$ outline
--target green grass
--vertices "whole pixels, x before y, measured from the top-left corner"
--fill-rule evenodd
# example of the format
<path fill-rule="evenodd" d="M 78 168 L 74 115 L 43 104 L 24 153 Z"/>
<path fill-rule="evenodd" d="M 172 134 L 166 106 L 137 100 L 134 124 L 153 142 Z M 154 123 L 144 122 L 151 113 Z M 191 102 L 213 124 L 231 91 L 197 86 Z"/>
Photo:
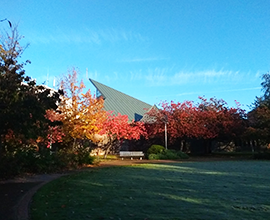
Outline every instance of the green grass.
<path fill-rule="evenodd" d="M 161 164 L 150 164 L 122 167 L 99 168 L 60 178 L 42 187 L 34 197 L 31 209 L 32 220 L 50 219 L 51 220 L 70 219 L 74 220 L 99 219 L 202 219 L 269 219 L 270 213 L 270 162 L 264 161 L 226 161 L 224 162 L 192 162 Z"/>

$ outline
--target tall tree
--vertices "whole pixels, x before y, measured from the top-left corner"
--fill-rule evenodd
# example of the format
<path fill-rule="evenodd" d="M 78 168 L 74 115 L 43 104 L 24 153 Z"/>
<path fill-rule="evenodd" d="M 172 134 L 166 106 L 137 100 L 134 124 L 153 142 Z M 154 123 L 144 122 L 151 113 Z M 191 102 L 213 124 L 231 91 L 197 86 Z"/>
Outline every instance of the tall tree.
<path fill-rule="evenodd" d="M 39 136 L 44 136 L 51 122 L 45 117 L 47 109 L 56 109 L 57 107 L 56 103 L 60 101 L 58 92 L 54 92 L 42 86 L 37 86 L 34 80 L 27 76 L 25 76 L 25 72 L 23 68 L 25 64 L 30 63 L 30 60 L 20 64 L 18 60 L 20 58 L 25 48 L 25 47 L 20 46 L 19 41 L 23 38 L 19 34 L 16 27 L 14 27 L 9 34 L 7 31 L 5 35 L 0 36 L 0 95 L 0 151 L 3 151 L 6 146 L 5 141 L 6 134 L 12 133 L 16 137 L 20 137 L 20 143 L 26 143 L 31 139 L 35 139 Z"/>
<path fill-rule="evenodd" d="M 270 141 L 270 72 L 268 72 L 262 75 L 262 81 L 261 83 L 263 95 L 260 97 L 256 97 L 253 107 L 253 109 L 248 113 L 248 117 L 249 127 L 246 135 L 248 140 L 255 140 L 262 145 L 267 145 Z"/>
<path fill-rule="evenodd" d="M 62 97 L 62 101 L 59 109 L 63 117 L 62 119 L 63 125 L 63 130 L 65 134 L 65 141 L 69 142 L 72 141 L 75 148 L 77 139 L 85 139 L 94 141 L 97 140 L 93 137 L 100 131 L 100 124 L 102 124 L 106 117 L 106 113 L 103 107 L 103 99 L 99 99 L 91 95 L 90 89 L 85 94 L 83 91 L 85 86 L 82 80 L 79 84 L 77 77 L 77 71 L 73 68 L 61 81 L 60 85 L 64 92 L 64 96 Z"/>
<path fill-rule="evenodd" d="M 267 106 L 265 107 L 270 108 L 270 72 L 268 72 L 262 75 L 262 81 L 261 83 L 263 94 L 261 97 L 257 97 L 256 101 L 255 102 L 255 107 L 260 106 Z"/>

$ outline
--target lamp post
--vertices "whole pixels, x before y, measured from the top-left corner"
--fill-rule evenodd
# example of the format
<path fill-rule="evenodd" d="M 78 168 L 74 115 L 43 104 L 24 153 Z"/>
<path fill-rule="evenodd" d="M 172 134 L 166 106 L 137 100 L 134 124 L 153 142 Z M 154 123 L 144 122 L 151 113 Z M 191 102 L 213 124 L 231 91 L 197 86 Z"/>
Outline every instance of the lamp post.
<path fill-rule="evenodd" d="M 165 130 L 165 148 L 167 151 L 167 130 L 168 116 L 166 115 L 164 116 Z"/>
<path fill-rule="evenodd" d="M 165 148 L 167 151 L 167 122 L 165 122 Z"/>

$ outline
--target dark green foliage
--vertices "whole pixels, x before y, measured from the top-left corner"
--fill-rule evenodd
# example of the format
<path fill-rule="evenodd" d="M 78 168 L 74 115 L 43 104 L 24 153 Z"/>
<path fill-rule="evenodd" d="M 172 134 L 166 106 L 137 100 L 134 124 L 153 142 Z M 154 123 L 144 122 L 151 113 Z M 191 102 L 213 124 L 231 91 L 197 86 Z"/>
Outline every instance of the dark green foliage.
<path fill-rule="evenodd" d="M 189 157 L 189 156 L 183 152 L 179 151 L 171 150 L 166 150 L 161 153 L 155 154 L 149 154 L 148 159 L 151 160 L 171 160 L 188 159 Z"/>
<path fill-rule="evenodd" d="M 270 108 L 270 72 L 268 72 L 262 75 L 262 83 L 261 81 L 262 91 L 264 92 L 263 96 L 259 97 L 258 96 L 256 100 L 255 101 L 255 105 L 256 107 L 261 106 L 268 106 L 266 107 Z"/>
<path fill-rule="evenodd" d="M 69 163 L 70 163 L 76 166 L 74 167 L 81 166 L 87 164 L 92 164 L 94 160 L 94 157 L 90 156 L 90 153 L 89 148 L 83 147 L 77 148 L 75 152 L 62 152 L 70 156 Z"/>
<path fill-rule="evenodd" d="M 177 156 L 181 158 L 182 159 L 188 159 L 189 157 L 189 155 L 181 151 L 177 151 Z"/>
<path fill-rule="evenodd" d="M 6 178 L 20 174 L 27 173 L 42 173 L 57 172 L 62 170 L 71 169 L 75 169 L 83 165 L 88 164 L 92 164 L 95 158 L 90 156 L 89 151 L 83 150 L 75 152 L 69 152 L 62 150 L 57 152 L 53 152 L 49 149 L 46 148 L 38 151 L 34 148 L 30 147 L 26 147 L 17 150 L 13 152 L 8 152 L 0 158 L 0 178 Z"/>
<path fill-rule="evenodd" d="M 160 158 L 160 154 L 149 154 L 148 157 L 149 160 L 159 160 Z"/>
<path fill-rule="evenodd" d="M 163 159 L 175 160 L 180 159 L 180 157 L 178 157 L 177 152 L 174 150 L 166 150 L 162 155 L 164 156 L 160 158 Z"/>
<path fill-rule="evenodd" d="M 249 126 L 245 135 L 247 140 L 255 140 L 262 145 L 267 145 L 270 141 L 270 108 L 270 72 L 263 74 L 262 79 L 262 83 L 261 83 L 263 94 L 261 97 L 256 97 L 256 99 L 252 110 L 248 114 L 248 118 Z"/>
<path fill-rule="evenodd" d="M 0 168 L 0 178 L 14 176 L 23 173 L 39 173 L 49 171 L 52 169 L 52 166 L 55 161 L 52 163 L 53 159 L 50 157 L 53 157 L 49 154 L 50 153 L 45 151 L 39 152 L 37 152 L 36 149 L 30 147 L 26 147 L 24 148 L 20 148 L 13 152 L 7 152 L 6 154 L 1 157 Z"/>
<path fill-rule="evenodd" d="M 8 148 L 12 148 L 7 141 L 12 137 L 6 135 L 13 134 L 12 139 L 17 139 L 19 143 L 22 143 L 21 147 L 29 144 L 31 139 L 35 139 L 38 137 L 45 137 L 47 134 L 48 127 L 52 123 L 44 117 L 47 109 L 56 109 L 57 107 L 56 103 L 60 101 L 58 92 L 53 92 L 43 86 L 37 86 L 34 80 L 27 76 L 26 77 L 23 68 L 26 63 L 30 63 L 30 60 L 20 64 L 19 65 L 18 60 L 23 52 L 24 48 L 19 45 L 19 41 L 22 37 L 18 35 L 17 29 L 13 28 L 10 35 L 7 33 L 5 37 L 1 36 L 0 41 L 0 101 L 0 155 L 5 153 L 4 151 Z"/>
<path fill-rule="evenodd" d="M 148 149 L 147 153 L 148 155 L 152 154 L 156 154 L 163 153 L 165 151 L 165 147 L 164 147 L 160 145 L 153 145 Z"/>
<path fill-rule="evenodd" d="M 57 154 L 52 154 L 48 149 L 37 152 L 32 146 L 36 145 L 35 141 L 38 137 L 45 138 L 48 134 L 48 130 L 49 126 L 59 125 L 59 122 L 52 122 L 45 117 L 46 110 L 57 110 L 57 105 L 60 101 L 60 92 L 52 91 L 42 86 L 37 86 L 35 81 L 29 77 L 25 76 L 24 65 L 31 62 L 17 63 L 26 47 L 21 47 L 19 43 L 22 37 L 15 28 L 11 29 L 11 33 L 6 33 L 6 35 L 0 35 L 0 126 L 0 176 L 16 175 L 25 172 L 43 172 L 54 171 L 59 168 L 66 167 L 65 163 L 61 165 L 62 158 Z"/>

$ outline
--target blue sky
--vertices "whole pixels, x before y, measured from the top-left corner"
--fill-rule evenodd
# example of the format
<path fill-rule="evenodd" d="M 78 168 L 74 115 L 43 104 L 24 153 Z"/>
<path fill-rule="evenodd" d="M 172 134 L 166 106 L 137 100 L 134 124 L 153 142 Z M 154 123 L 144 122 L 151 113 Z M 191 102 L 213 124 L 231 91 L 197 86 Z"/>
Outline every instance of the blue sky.
<path fill-rule="evenodd" d="M 150 104 L 157 104 L 161 101 L 178 101 L 191 100 L 198 102 L 197 96 L 223 98 L 230 106 L 234 106 L 234 100 L 239 101 L 244 109 L 254 101 L 256 96 L 261 96 L 261 75 L 270 71 L 270 0 L 264 0 L 118 0 L 45 0 L 41 1 L 33 0 L 2 0 L 2 9 L 0 15 L 0 19 L 7 18 L 14 24 L 19 23 L 18 28 L 21 34 L 25 36 L 21 44 L 31 43 L 22 56 L 23 61 L 29 59 L 32 63 L 25 67 L 26 75 L 36 79 L 39 84 L 48 79 L 47 85 L 52 87 L 54 78 L 58 78 L 73 67 L 78 68 L 80 75 L 87 87 L 94 91 L 93 87 L 86 77 L 91 78 Z M 1 22 L 0 29 L 8 29 L 8 22 Z"/>

